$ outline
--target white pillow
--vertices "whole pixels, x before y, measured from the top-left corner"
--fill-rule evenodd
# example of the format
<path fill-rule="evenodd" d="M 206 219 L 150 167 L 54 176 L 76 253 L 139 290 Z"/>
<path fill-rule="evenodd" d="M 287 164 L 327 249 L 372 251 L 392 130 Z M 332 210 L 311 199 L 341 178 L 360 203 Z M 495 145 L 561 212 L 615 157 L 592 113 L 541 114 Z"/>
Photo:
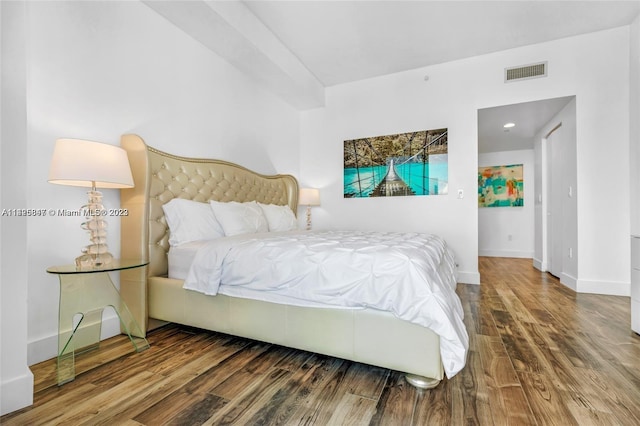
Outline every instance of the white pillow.
<path fill-rule="evenodd" d="M 298 227 L 298 223 L 296 218 L 290 207 L 285 205 L 285 206 L 270 204 L 266 204 L 258 203 L 264 214 L 267 220 L 269 231 L 283 231 L 296 230 Z"/>
<path fill-rule="evenodd" d="M 244 203 L 234 202 L 224 202 L 210 201 L 210 205 L 226 236 L 230 236 L 242 234 L 264 232 L 268 232 L 268 223 L 261 209 L 256 202 L 248 202 Z"/>
<path fill-rule="evenodd" d="M 224 236 L 224 231 L 218 222 L 210 207 L 207 203 L 194 201 L 185 199 L 175 198 L 162 206 L 170 232 L 169 243 L 173 246 L 179 245 L 187 242 L 214 239 Z"/>

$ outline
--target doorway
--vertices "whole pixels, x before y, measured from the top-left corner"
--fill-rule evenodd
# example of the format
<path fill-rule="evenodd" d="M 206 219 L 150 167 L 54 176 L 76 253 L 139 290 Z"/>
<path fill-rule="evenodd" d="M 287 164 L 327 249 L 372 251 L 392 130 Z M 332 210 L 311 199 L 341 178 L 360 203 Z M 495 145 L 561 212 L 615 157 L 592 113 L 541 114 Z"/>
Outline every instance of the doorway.
<path fill-rule="evenodd" d="M 478 110 L 478 166 L 518 164 L 524 163 L 524 205 L 516 207 L 478 208 L 478 252 L 480 256 L 532 258 L 533 266 L 542 271 L 557 273 L 562 282 L 569 275 L 575 276 L 577 272 L 577 205 L 576 201 L 577 163 L 575 132 L 575 96 L 563 97 L 487 108 Z M 502 126 L 508 122 L 516 125 L 506 129 Z M 554 207 L 549 210 L 550 202 Z"/>

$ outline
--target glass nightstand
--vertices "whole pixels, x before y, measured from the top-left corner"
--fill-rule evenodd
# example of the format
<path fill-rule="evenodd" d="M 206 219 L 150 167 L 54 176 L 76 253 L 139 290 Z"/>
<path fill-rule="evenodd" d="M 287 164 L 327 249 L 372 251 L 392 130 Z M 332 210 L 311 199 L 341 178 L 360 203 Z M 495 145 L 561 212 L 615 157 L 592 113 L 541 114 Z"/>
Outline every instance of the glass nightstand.
<path fill-rule="evenodd" d="M 130 312 L 110 278 L 109 273 L 135 268 L 145 267 L 149 261 L 131 260 L 113 260 L 110 264 L 94 268 L 79 268 L 74 265 L 54 266 L 47 269 L 47 273 L 58 274 L 60 282 L 60 295 L 57 370 L 57 378 L 58 386 L 75 379 L 75 354 L 99 348 L 103 312 L 105 308 L 110 307 L 114 309 L 120 321 L 121 329 L 130 339 L 136 352 L 140 352 L 150 347 L 148 341 L 144 338 L 144 334 Z"/>

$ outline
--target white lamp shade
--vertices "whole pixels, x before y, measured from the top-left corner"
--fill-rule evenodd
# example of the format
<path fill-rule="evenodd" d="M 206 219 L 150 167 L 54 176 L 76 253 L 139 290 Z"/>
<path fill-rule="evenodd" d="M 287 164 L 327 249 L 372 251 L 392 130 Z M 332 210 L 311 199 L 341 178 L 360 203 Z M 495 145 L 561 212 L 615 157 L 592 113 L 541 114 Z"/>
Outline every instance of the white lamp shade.
<path fill-rule="evenodd" d="M 94 186 L 102 188 L 132 188 L 134 184 L 126 151 L 118 146 L 96 142 L 74 139 L 57 139 L 55 146 L 48 179 L 50 183 L 73 186 L 90 187 Z"/>
<path fill-rule="evenodd" d="M 318 189 L 310 188 L 301 188 L 299 195 L 299 205 L 316 206 L 320 206 L 320 195 Z"/>

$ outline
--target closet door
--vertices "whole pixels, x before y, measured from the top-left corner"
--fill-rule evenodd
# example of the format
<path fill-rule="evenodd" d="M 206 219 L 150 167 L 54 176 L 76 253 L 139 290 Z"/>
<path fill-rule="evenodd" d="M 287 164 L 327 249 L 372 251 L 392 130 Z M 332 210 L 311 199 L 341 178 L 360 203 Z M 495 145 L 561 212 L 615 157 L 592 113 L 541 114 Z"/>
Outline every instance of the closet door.
<path fill-rule="evenodd" d="M 564 186 L 563 182 L 561 134 L 563 128 L 559 127 L 547 136 L 548 191 L 547 220 L 548 270 L 553 276 L 560 277 L 563 271 L 563 232 L 562 228 L 563 220 L 563 190 Z"/>

